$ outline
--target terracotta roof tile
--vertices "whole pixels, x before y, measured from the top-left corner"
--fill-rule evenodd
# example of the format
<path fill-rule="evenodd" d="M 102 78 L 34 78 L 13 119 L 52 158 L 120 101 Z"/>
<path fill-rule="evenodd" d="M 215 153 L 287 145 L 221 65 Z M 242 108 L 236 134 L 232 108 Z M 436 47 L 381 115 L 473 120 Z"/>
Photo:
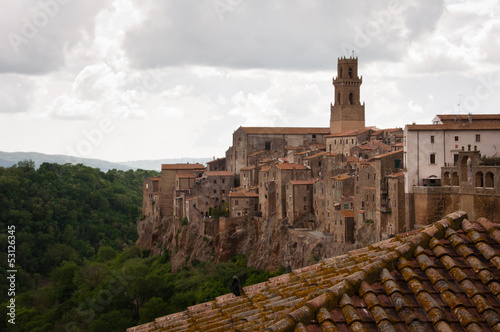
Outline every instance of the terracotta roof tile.
<path fill-rule="evenodd" d="M 325 135 L 330 133 L 330 128 L 314 128 L 292 127 L 239 127 L 243 130 L 248 134 L 280 134 L 280 135 L 284 134 L 295 135 L 312 134 L 316 134 Z"/>
<path fill-rule="evenodd" d="M 278 169 L 285 170 L 290 170 L 294 169 L 301 170 L 307 169 L 305 168 L 307 167 L 301 164 L 297 164 L 287 163 L 285 164 L 275 164 L 275 165 Z"/>
<path fill-rule="evenodd" d="M 206 171 L 208 172 L 204 172 L 204 176 L 208 176 L 206 177 L 213 176 L 234 176 L 234 174 L 228 171 Z"/>
<path fill-rule="evenodd" d="M 162 164 L 161 169 L 164 170 L 205 170 L 205 166 L 201 164 Z"/>
<path fill-rule="evenodd" d="M 422 230 L 405 233 L 369 246 L 351 251 L 347 254 L 326 259 L 317 264 L 299 269 L 256 285 L 244 287 L 244 295 L 237 298 L 230 294 L 218 298 L 214 301 L 194 306 L 183 312 L 158 318 L 153 322 L 129 329 L 134 331 L 201 330 L 226 331 L 246 330 L 275 331 L 452 331 L 464 330 L 471 331 L 500 330 L 500 271 L 496 263 L 500 258 L 500 244 L 494 237 L 500 230 L 500 225 L 481 218 L 478 223 L 468 221 L 464 212 L 456 212 Z"/>
<path fill-rule="evenodd" d="M 312 179 L 306 180 L 290 180 L 290 183 L 293 185 L 312 185 L 318 181 L 318 179 L 316 178 Z"/>

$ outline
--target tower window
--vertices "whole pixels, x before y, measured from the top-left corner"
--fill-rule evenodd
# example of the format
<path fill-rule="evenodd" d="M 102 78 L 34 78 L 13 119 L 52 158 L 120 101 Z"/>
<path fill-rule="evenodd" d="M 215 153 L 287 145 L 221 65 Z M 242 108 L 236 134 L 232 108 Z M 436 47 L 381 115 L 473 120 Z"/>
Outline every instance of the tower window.
<path fill-rule="evenodd" d="M 341 101 L 340 94 L 339 92 L 337 95 L 337 102 L 339 105 Z"/>
<path fill-rule="evenodd" d="M 352 78 L 352 68 L 349 68 L 348 71 L 348 77 L 351 78 Z"/>
<path fill-rule="evenodd" d="M 349 96 L 349 104 L 351 104 L 352 106 L 353 102 L 353 93 L 350 93 Z"/>
<path fill-rule="evenodd" d="M 340 68 L 339 73 L 339 77 L 342 78 L 342 68 Z"/>

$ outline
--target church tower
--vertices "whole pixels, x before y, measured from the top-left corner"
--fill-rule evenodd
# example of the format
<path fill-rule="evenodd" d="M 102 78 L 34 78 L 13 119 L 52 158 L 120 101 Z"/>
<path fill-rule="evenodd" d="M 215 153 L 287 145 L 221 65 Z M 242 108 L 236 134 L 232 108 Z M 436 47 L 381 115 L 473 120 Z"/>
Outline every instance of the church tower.
<path fill-rule="evenodd" d="M 357 57 L 343 58 L 338 59 L 338 67 L 337 72 L 338 76 L 333 78 L 334 94 L 334 101 L 331 105 L 330 132 L 331 134 L 347 130 L 352 130 L 356 129 L 360 130 L 365 128 L 365 105 L 360 103 L 360 87 L 362 83 L 362 78 L 358 77 L 358 61 Z"/>

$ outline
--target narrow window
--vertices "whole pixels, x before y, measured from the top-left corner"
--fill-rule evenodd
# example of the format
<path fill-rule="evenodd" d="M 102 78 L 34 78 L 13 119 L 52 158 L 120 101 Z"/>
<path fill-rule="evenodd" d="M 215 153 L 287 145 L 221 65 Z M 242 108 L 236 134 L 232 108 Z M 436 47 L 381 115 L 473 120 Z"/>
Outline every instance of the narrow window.
<path fill-rule="evenodd" d="M 349 68 L 348 71 L 348 77 L 351 78 L 352 78 L 352 68 Z"/>
<path fill-rule="evenodd" d="M 271 142 L 265 142 L 265 150 L 269 151 L 270 149 L 271 151 Z"/>
<path fill-rule="evenodd" d="M 436 155 L 435 153 L 431 153 L 430 156 L 430 164 L 434 165 L 436 162 Z"/>
<path fill-rule="evenodd" d="M 432 135 L 431 134 L 430 139 L 431 143 L 434 143 L 434 136 Z"/>
<path fill-rule="evenodd" d="M 351 104 L 352 106 L 353 102 L 353 93 L 350 93 L 349 96 L 349 104 Z"/>
<path fill-rule="evenodd" d="M 475 136 L 475 140 L 476 142 L 480 142 L 480 134 L 476 134 Z"/>

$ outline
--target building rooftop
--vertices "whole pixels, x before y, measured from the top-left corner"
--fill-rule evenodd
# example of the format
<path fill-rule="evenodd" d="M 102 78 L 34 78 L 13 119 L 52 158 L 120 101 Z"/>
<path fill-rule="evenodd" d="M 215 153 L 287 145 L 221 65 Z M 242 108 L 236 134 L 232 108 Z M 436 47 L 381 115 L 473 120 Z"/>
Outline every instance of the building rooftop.
<path fill-rule="evenodd" d="M 336 212 L 340 213 L 343 217 L 348 218 L 353 218 L 354 216 L 354 211 L 352 210 L 339 210 Z"/>
<path fill-rule="evenodd" d="M 178 173 L 177 172 L 176 177 L 181 178 L 195 178 L 195 175 L 192 173 Z"/>
<path fill-rule="evenodd" d="M 318 179 L 316 178 L 312 179 L 306 180 L 290 180 L 290 183 L 293 185 L 312 185 L 318 181 Z"/>
<path fill-rule="evenodd" d="M 206 177 L 213 176 L 234 176 L 234 174 L 228 171 L 206 171 L 208 172 L 204 172 L 204 176 L 208 176 Z"/>
<path fill-rule="evenodd" d="M 290 273 L 272 278 L 265 282 L 243 288 L 243 295 L 238 298 L 231 294 L 221 296 L 212 301 L 189 307 L 186 311 L 158 318 L 153 322 L 127 329 L 131 331 L 345 331 L 498 331 L 500 327 L 500 224 L 481 218 L 476 222 L 468 221 L 465 212 L 455 212 L 419 231 L 401 234 L 393 238 L 373 244 L 362 249 L 352 250 L 348 254 L 327 259 L 314 265 L 294 270 Z"/>
<path fill-rule="evenodd" d="M 487 121 L 496 120 L 500 121 L 500 114 L 446 114 L 442 114 L 440 115 L 436 115 L 436 118 L 438 118 L 442 121 L 469 121 L 469 119 L 473 121 Z"/>
<path fill-rule="evenodd" d="M 398 154 L 402 154 L 402 151 L 400 150 L 396 150 L 398 151 L 394 151 L 378 155 L 379 156 L 375 156 L 371 158 L 369 159 L 371 160 L 376 159 L 380 159 L 387 156 Z"/>
<path fill-rule="evenodd" d="M 258 198 L 259 196 L 259 194 L 254 191 L 247 189 L 242 189 L 244 190 L 234 191 L 230 192 L 229 195 L 230 198 Z"/>
<path fill-rule="evenodd" d="M 205 166 L 201 164 L 197 163 L 196 164 L 192 164 L 186 163 L 188 164 L 162 164 L 162 170 L 205 170 Z"/>
<path fill-rule="evenodd" d="M 326 136 L 329 137 L 336 137 L 355 136 L 364 133 L 371 130 L 375 130 L 375 127 L 366 127 L 366 128 L 359 130 L 353 129 L 355 130 L 347 130 L 335 133 L 331 133 L 333 134 Z"/>
<path fill-rule="evenodd" d="M 218 158 L 211 161 L 208 161 L 207 164 L 216 163 L 216 162 L 225 161 L 226 159 L 226 157 L 221 157 L 223 158 Z"/>
<path fill-rule="evenodd" d="M 434 130 L 496 130 L 500 129 L 500 121 L 478 121 L 476 122 L 446 122 L 442 124 L 418 124 L 406 125 L 406 129 L 409 131 L 414 131 L 421 130 L 419 131 Z"/>
<path fill-rule="evenodd" d="M 294 169 L 301 170 L 307 169 L 305 168 L 307 167 L 301 164 L 285 163 L 287 164 L 275 164 L 276 167 L 281 170 L 290 170 Z"/>
<path fill-rule="evenodd" d="M 326 135 L 330 133 L 330 128 L 314 128 L 292 127 L 239 127 L 243 130 L 248 134 L 285 134 L 294 135 L 315 134 Z"/>

